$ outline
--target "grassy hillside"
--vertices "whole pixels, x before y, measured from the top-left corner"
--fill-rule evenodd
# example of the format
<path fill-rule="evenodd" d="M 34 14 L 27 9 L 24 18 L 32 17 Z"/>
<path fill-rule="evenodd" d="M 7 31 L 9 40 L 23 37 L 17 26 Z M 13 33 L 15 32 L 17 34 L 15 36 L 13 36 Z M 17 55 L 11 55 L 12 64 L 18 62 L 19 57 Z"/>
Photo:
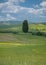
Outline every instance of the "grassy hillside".
<path fill-rule="evenodd" d="M 22 32 L 22 25 L 20 24 L 19 25 L 2 26 L 2 27 L 0 27 L 0 42 L 20 42 L 21 43 L 22 42 L 22 43 L 25 42 L 25 43 L 31 43 L 32 40 L 32 43 L 37 43 L 39 41 L 40 42 L 40 40 L 43 41 L 44 43 L 46 43 L 45 40 L 46 40 L 46 37 L 43 36 L 32 35 L 32 33 L 35 34 L 38 32 L 39 33 L 39 32 L 44 32 L 46 34 L 46 25 L 43 24 L 29 24 L 29 32 L 25 34 L 25 33 Z M 33 42 L 34 40 L 35 42 Z M 33 32 L 31 33 L 31 32 Z"/>
<path fill-rule="evenodd" d="M 46 25 L 42 24 L 33 24 L 31 25 L 30 23 L 29 28 L 29 30 L 33 30 L 42 32 L 46 32 Z"/>
<path fill-rule="evenodd" d="M 0 65 L 46 65 L 46 37 L 44 36 L 32 35 L 32 32 L 34 32 L 34 33 L 38 31 L 43 32 L 45 32 L 46 34 L 46 25 L 40 24 L 29 24 L 29 32 L 27 33 L 23 33 L 22 30 L 22 25 L 18 25 L 14 26 L 16 25 L 12 26 L 14 25 L 6 26 L 1 26 L 0 29 Z"/>
<path fill-rule="evenodd" d="M 0 25 L 0 32 L 1 30 L 4 31 L 6 30 L 11 31 L 22 31 L 22 24 L 18 24 L 16 25 Z M 42 24 L 29 24 L 29 31 L 33 31 L 33 30 L 37 31 L 46 32 L 46 25 Z"/>

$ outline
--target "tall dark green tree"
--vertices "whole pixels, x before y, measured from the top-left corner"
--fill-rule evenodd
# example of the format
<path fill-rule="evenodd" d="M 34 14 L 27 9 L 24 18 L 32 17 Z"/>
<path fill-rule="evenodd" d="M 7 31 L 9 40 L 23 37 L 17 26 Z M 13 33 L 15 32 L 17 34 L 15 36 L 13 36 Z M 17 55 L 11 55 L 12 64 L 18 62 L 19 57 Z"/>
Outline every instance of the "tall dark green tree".
<path fill-rule="evenodd" d="M 24 33 L 27 33 L 28 31 L 28 21 L 26 20 L 25 19 L 22 25 L 22 29 Z"/>

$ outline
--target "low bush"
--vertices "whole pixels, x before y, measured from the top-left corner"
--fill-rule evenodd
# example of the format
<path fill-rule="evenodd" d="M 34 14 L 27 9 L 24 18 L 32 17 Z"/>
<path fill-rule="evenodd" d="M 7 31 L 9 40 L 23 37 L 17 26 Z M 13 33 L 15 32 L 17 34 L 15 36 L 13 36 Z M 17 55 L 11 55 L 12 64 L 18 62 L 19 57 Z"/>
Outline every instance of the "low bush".
<path fill-rule="evenodd" d="M 46 33 L 45 32 L 41 32 L 37 31 L 38 32 L 32 32 L 32 35 L 44 36 L 46 37 Z"/>

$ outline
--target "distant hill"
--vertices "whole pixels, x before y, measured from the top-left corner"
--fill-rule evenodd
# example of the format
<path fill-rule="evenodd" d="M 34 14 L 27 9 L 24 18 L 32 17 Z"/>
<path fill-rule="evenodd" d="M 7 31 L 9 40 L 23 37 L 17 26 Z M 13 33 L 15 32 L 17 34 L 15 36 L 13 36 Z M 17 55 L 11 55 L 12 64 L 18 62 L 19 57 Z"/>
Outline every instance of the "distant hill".
<path fill-rule="evenodd" d="M 22 24 L 22 21 L 0 21 L 0 25 L 11 25 Z M 46 22 L 29 22 L 28 20 L 29 24 L 42 24 L 46 25 Z"/>
<path fill-rule="evenodd" d="M 46 25 L 46 22 L 41 23 L 45 25 Z"/>
<path fill-rule="evenodd" d="M 10 25 L 21 24 L 23 22 L 21 21 L 0 21 L 0 25 Z"/>

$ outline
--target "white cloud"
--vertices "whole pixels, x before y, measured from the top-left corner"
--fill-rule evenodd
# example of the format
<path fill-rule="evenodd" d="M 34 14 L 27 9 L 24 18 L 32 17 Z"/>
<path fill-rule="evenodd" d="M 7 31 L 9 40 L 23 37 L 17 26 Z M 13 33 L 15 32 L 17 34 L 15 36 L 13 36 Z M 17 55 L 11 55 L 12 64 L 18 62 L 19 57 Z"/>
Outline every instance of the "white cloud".
<path fill-rule="evenodd" d="M 4 9 L 3 8 L 2 13 L 17 13 L 19 11 L 20 7 L 18 6 L 13 6 L 15 5 L 11 6 L 6 6 L 8 7 Z"/>
<path fill-rule="evenodd" d="M 30 8 L 29 10 L 28 8 L 28 13 L 36 14 L 37 10 L 33 9 L 35 8 Z"/>
<path fill-rule="evenodd" d="M 43 7 L 46 7 L 46 1 L 44 1 L 41 3 L 39 4 Z"/>
<path fill-rule="evenodd" d="M 15 20 L 17 19 L 9 14 L 8 14 L 6 15 L 9 20 Z"/>
<path fill-rule="evenodd" d="M 9 0 L 8 2 L 2 3 L 0 5 L 1 13 L 16 13 L 20 11 L 20 10 L 24 8 L 18 5 L 14 5 L 14 1 L 16 4 L 16 2 L 20 3 L 18 2 L 25 2 L 25 0 Z"/>
<path fill-rule="evenodd" d="M 6 17 L 0 16 L 0 21 L 6 21 L 11 20 L 15 20 L 17 19 L 9 14 L 6 14 Z"/>
<path fill-rule="evenodd" d="M 7 1 L 13 4 L 14 2 L 17 6 L 19 3 L 20 2 L 25 2 L 25 0 L 9 0 Z"/>

